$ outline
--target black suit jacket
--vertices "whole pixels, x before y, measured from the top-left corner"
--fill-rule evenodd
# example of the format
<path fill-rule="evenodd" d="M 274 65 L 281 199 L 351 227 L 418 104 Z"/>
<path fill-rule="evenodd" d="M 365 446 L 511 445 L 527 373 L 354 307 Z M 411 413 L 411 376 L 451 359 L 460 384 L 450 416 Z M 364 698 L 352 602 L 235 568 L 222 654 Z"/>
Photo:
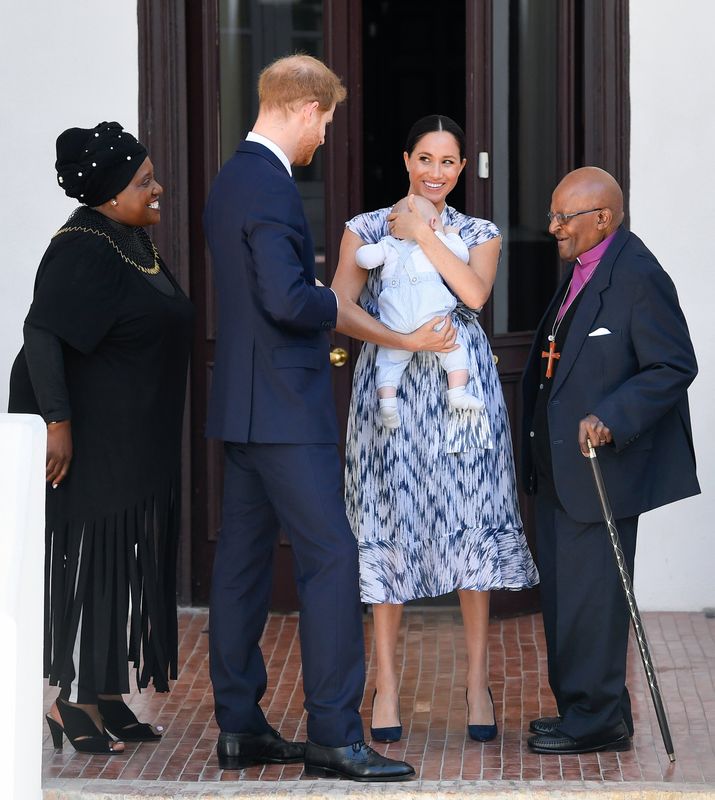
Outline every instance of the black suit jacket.
<path fill-rule="evenodd" d="M 686 322 L 672 281 L 640 239 L 626 229 L 619 229 L 587 286 L 574 316 L 555 373 L 547 411 L 554 483 L 559 500 L 569 516 L 580 522 L 598 522 L 602 517 L 588 460 L 581 453 L 577 442 L 579 421 L 592 412 L 611 429 L 615 443 L 597 449 L 615 518 L 627 517 L 699 493 L 687 395 L 687 388 L 697 374 L 697 364 Z M 523 377 L 524 416 L 522 462 L 527 492 L 535 488 L 535 479 L 529 436 L 540 375 L 540 362 L 546 315 L 562 300 L 570 273 L 556 292 L 537 332 Z M 608 335 L 588 336 L 600 327 L 610 331 Z"/>
<path fill-rule="evenodd" d="M 211 254 L 219 308 L 219 323 L 206 435 L 237 443 L 337 443 L 337 428 L 329 363 L 329 331 L 336 325 L 337 301 L 331 289 L 316 286 L 313 243 L 296 184 L 276 155 L 259 143 L 244 141 L 213 182 L 204 214 L 204 226 Z"/>

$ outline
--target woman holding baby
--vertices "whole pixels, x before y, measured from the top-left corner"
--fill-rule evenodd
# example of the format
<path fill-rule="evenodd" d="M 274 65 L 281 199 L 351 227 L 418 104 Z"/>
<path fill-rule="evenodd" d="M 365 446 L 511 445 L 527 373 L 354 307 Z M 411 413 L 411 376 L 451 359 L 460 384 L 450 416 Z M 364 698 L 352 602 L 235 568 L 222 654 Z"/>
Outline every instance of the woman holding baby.
<path fill-rule="evenodd" d="M 401 212 L 385 208 L 359 215 L 347 222 L 333 286 L 341 300 L 342 332 L 365 341 L 355 368 L 346 451 L 346 501 L 348 516 L 359 542 L 361 599 L 373 607 L 377 669 L 371 730 L 374 741 L 397 741 L 402 735 L 399 707 L 399 675 L 395 657 L 404 602 L 458 591 L 467 645 L 466 699 L 468 732 L 472 739 L 485 742 L 497 736 L 497 723 L 488 678 L 487 638 L 490 589 L 524 589 L 538 583 L 537 571 L 527 547 L 518 508 L 509 424 L 491 348 L 477 318 L 493 287 L 502 239 L 494 223 L 457 212 L 445 202 L 466 164 L 464 133 L 449 117 L 434 115 L 418 120 L 408 134 L 404 155 L 410 194 L 431 201 L 440 220 L 418 212 L 414 197 Z M 368 270 L 360 267 L 359 247 L 379 244 L 385 237 L 414 246 L 404 279 L 420 278 L 414 255 L 426 259 L 455 300 L 411 332 L 389 327 L 381 321 L 379 297 L 386 288 L 386 265 Z M 410 353 L 393 384 L 398 423 L 387 424 L 378 400 L 385 397 L 384 349 Z M 456 404 L 449 399 L 457 370 L 444 355 L 459 351 L 460 383 L 475 402 Z M 399 271 L 407 261 L 396 256 L 391 266 Z M 455 231 L 463 249 L 446 240 Z"/>

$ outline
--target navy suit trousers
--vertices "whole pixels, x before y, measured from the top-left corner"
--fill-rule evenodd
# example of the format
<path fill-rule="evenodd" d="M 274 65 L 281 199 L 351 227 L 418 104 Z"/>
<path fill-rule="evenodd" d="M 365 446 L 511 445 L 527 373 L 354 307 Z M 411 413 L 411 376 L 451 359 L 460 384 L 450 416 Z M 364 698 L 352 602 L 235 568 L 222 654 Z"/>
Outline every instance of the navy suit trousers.
<path fill-rule="evenodd" d="M 359 596 L 357 544 L 345 515 L 340 462 L 336 445 L 226 444 L 222 528 L 218 540 L 212 580 L 210 620 L 210 673 L 214 691 L 216 717 L 221 731 L 240 733 L 263 733 L 268 725 L 259 704 L 267 686 L 266 670 L 259 643 L 267 617 L 271 589 L 273 551 L 279 525 L 290 539 L 300 606 L 300 636 L 308 738 L 317 744 L 339 747 L 364 739 L 359 710 L 364 688 L 364 649 L 361 606 Z"/>
<path fill-rule="evenodd" d="M 625 685 L 630 617 L 613 550 L 605 523 L 588 524 L 575 521 L 546 493 L 536 494 L 537 531 L 536 538 L 542 608 L 547 647 L 549 682 L 563 720 L 560 730 L 572 737 L 579 738 L 604 731 L 624 720 L 631 731 L 633 723 L 629 696 Z M 633 576 L 638 516 L 616 521 L 629 573 Z"/>

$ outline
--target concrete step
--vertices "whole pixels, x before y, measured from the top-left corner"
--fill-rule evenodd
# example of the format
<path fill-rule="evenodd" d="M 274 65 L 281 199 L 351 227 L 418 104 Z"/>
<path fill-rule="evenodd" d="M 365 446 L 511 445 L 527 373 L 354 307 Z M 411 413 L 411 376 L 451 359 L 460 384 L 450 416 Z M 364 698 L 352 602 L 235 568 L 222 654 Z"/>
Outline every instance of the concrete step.
<path fill-rule="evenodd" d="M 43 785 L 43 800 L 191 800 L 225 800 L 229 798 L 248 798 L 252 800 L 279 800 L 284 797 L 293 800 L 355 800 L 372 796 L 384 800 L 404 800 L 413 797 L 423 800 L 460 800 L 465 797 L 481 800 L 608 800 L 715 800 L 715 784 L 678 784 L 589 781 L 414 781 L 396 784 L 384 783 L 370 784 L 327 780 L 214 782 L 120 781 L 81 779 L 46 779 Z"/>

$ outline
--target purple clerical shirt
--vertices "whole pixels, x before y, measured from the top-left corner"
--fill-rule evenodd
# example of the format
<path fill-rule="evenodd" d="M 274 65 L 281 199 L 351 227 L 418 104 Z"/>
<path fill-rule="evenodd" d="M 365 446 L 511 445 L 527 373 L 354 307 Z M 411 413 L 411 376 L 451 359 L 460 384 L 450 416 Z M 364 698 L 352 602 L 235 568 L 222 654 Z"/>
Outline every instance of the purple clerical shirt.
<path fill-rule="evenodd" d="M 593 248 L 581 254 L 576 260 L 568 293 L 557 315 L 557 321 L 563 317 L 573 301 L 595 272 L 602 257 L 616 234 L 614 232 Z"/>

